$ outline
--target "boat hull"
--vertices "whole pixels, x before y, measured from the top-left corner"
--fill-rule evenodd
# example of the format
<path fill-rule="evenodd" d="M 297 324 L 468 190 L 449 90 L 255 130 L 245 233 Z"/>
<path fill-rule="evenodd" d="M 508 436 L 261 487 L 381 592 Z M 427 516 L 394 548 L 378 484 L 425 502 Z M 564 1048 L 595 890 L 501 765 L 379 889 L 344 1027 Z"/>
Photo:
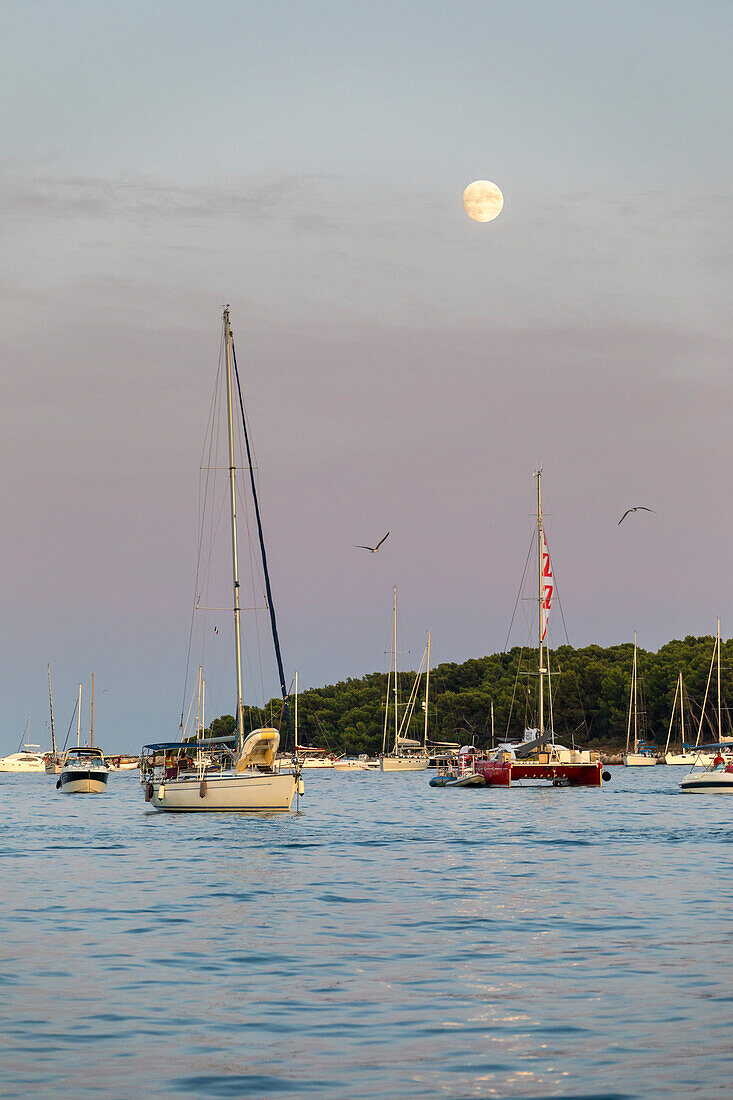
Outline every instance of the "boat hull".
<path fill-rule="evenodd" d="M 428 756 L 383 756 L 380 761 L 380 768 L 382 772 L 417 772 L 427 770 L 428 762 Z"/>
<path fill-rule="evenodd" d="M 733 773 L 722 771 L 699 774 L 699 775 L 692 774 L 685 777 L 680 781 L 679 786 L 682 791 L 688 793 L 722 793 L 733 794 Z"/>
<path fill-rule="evenodd" d="M 63 793 L 72 794 L 82 793 L 87 794 L 105 793 L 106 789 L 108 772 L 93 772 L 76 769 L 72 771 L 62 771 L 56 785 Z"/>
<path fill-rule="evenodd" d="M 487 786 L 502 787 L 551 784 L 557 786 L 578 786 L 601 787 L 603 782 L 601 761 L 585 763 L 532 763 L 521 761 L 477 760 L 474 765 L 474 771 L 482 776 Z"/>
<path fill-rule="evenodd" d="M 0 772 L 13 773 L 46 773 L 46 765 L 44 760 L 34 761 L 17 761 L 5 759 L 0 762 Z"/>
<path fill-rule="evenodd" d="M 652 766 L 656 766 L 659 762 L 656 757 L 638 753 L 629 753 L 623 755 L 623 762 L 625 766 L 641 767 Z"/>
<path fill-rule="evenodd" d="M 146 800 L 156 810 L 166 812 L 210 812 L 223 811 L 260 812 L 264 811 L 289 812 L 296 790 L 296 779 L 292 773 L 276 774 L 256 773 L 219 775 L 202 779 L 196 775 L 182 776 L 161 782 L 150 782 L 146 784 Z"/>

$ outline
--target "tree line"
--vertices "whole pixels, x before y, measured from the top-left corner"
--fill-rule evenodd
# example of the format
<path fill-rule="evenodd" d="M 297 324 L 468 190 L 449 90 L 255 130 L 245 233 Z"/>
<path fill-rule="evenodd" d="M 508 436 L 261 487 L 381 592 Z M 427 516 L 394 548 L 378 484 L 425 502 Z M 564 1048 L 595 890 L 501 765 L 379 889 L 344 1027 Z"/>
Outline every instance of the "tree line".
<path fill-rule="evenodd" d="M 521 738 L 525 728 L 537 725 L 537 652 L 516 647 L 508 651 L 457 663 L 443 663 L 430 670 L 428 740 L 490 746 L 492 733 L 492 703 L 494 741 Z M 633 648 L 632 643 L 615 646 L 560 647 L 548 653 L 553 728 L 560 741 L 612 751 L 626 745 Z M 639 736 L 662 747 L 666 742 L 679 671 L 684 683 L 685 740 L 695 740 L 702 719 L 702 742 L 717 737 L 717 668 L 711 669 L 715 638 L 690 636 L 668 642 L 656 652 L 637 649 L 637 717 Z M 387 673 L 374 673 L 302 692 L 299 697 L 299 743 L 323 747 L 338 753 L 380 753 L 383 744 Z M 721 724 L 724 737 L 733 729 L 726 699 L 733 699 L 733 641 L 721 642 Z M 269 703 L 266 716 L 254 708 L 245 708 L 245 729 L 281 722 L 282 700 Z M 234 717 L 226 715 L 211 722 L 210 736 L 220 736 L 234 731 Z M 425 714 L 418 701 L 409 730 L 402 732 L 421 740 Z M 399 696 L 406 702 L 415 673 L 400 673 Z M 391 748 L 394 739 L 393 718 L 389 716 L 386 747 Z M 672 741 L 680 742 L 678 718 L 673 729 Z M 708 700 L 703 714 L 702 707 L 709 676 Z M 545 722 L 548 726 L 549 702 L 545 696 Z M 424 680 L 419 698 L 424 699 Z"/>

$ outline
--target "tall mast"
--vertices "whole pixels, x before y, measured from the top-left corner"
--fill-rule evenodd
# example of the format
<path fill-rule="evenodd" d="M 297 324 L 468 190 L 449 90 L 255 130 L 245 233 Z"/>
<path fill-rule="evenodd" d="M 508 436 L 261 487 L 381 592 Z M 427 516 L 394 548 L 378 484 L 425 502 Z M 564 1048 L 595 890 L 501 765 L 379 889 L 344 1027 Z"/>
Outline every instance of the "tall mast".
<path fill-rule="evenodd" d="M 90 715 L 91 713 L 90 722 L 90 744 L 93 748 L 93 731 L 94 709 L 94 672 L 91 675 L 91 706 Z"/>
<path fill-rule="evenodd" d="M 427 749 L 428 721 L 429 689 L 430 659 L 431 632 L 428 630 L 427 643 L 426 683 L 425 698 L 425 711 L 424 734 L 424 748 Z"/>
<path fill-rule="evenodd" d="M 52 741 L 52 750 L 54 761 L 55 763 L 57 756 L 57 751 L 55 737 L 55 732 L 52 695 L 51 684 L 50 663 L 48 669 L 49 694 L 50 706 L 50 717 Z"/>
<path fill-rule="evenodd" d="M 722 719 L 720 711 L 720 617 L 718 620 L 718 741 L 720 741 L 723 732 L 722 725 Z"/>
<path fill-rule="evenodd" d="M 231 351 L 232 336 L 229 315 L 229 308 L 225 308 L 223 315 L 224 329 L 229 455 L 230 502 L 232 550 L 233 591 L 237 705 L 237 740 L 239 753 L 244 743 L 243 697 L 242 683 L 240 618 L 238 566 L 236 516 L 236 490 L 235 479 L 232 386 Z"/>
<path fill-rule="evenodd" d="M 80 747 L 80 736 L 81 716 L 82 694 L 82 686 L 83 685 L 79 684 L 78 700 L 77 717 L 77 747 Z"/>
<path fill-rule="evenodd" d="M 634 694 L 634 752 L 638 752 L 638 727 L 636 711 L 636 630 L 634 630 L 634 670 L 632 673 L 632 691 Z"/>
<path fill-rule="evenodd" d="M 541 470 L 537 470 L 537 502 L 538 514 L 537 518 L 538 536 L 538 668 L 539 682 L 538 705 L 538 730 L 540 738 L 544 733 L 544 682 L 543 641 L 543 610 L 544 596 L 543 573 L 543 557 L 542 536 L 543 532 L 542 521 L 541 496 Z"/>
<path fill-rule="evenodd" d="M 294 688 L 295 692 L 294 711 L 294 750 L 297 754 L 298 748 L 298 672 L 296 669 L 295 674 L 295 683 Z"/>
<path fill-rule="evenodd" d="M 394 728 L 395 732 L 394 751 L 397 755 L 398 747 L 398 696 L 397 673 L 397 614 L 396 610 L 397 586 L 393 587 L 393 626 L 394 682 Z"/>

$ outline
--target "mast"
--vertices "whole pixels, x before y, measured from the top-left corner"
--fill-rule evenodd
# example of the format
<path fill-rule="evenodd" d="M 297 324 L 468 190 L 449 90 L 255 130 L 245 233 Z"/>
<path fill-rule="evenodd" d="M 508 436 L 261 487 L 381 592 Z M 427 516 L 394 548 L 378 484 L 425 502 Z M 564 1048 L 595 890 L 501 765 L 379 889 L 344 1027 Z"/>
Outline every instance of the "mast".
<path fill-rule="evenodd" d="M 91 675 L 91 695 L 90 728 L 90 747 L 94 746 L 93 737 L 94 704 L 94 672 Z"/>
<path fill-rule="evenodd" d="M 676 709 L 678 696 L 680 697 L 682 673 L 680 670 L 678 677 L 669 723 L 667 740 L 665 746 L 665 755 L 669 749 L 674 717 Z M 680 698 L 680 710 L 682 715 L 682 702 Z M 681 716 L 682 726 L 683 731 L 683 720 Z M 682 733 L 682 741 L 684 742 L 683 732 Z"/>
<path fill-rule="evenodd" d="M 54 762 L 57 760 L 57 750 L 55 736 L 55 732 L 51 683 L 50 664 L 48 664 L 49 699 L 50 701 L 50 717 L 52 741 L 52 750 Z"/>
<path fill-rule="evenodd" d="M 632 666 L 632 670 L 631 685 L 629 697 L 629 706 L 627 728 L 626 753 L 629 754 L 632 719 L 632 713 L 634 722 L 634 752 L 636 752 L 636 631 L 634 634 L 634 650 Z"/>
<path fill-rule="evenodd" d="M 243 696 L 242 683 L 240 617 L 236 517 L 236 488 L 235 477 L 232 390 L 231 348 L 232 338 L 228 306 L 223 312 L 225 353 L 229 460 L 231 533 L 232 549 L 233 601 L 235 648 L 237 706 L 236 711 L 238 752 L 241 752 L 244 742 Z"/>
<path fill-rule="evenodd" d="M 720 711 L 720 617 L 718 620 L 718 743 L 720 746 L 720 740 L 723 732 L 722 723 L 722 717 Z"/>
<path fill-rule="evenodd" d="M 684 708 L 683 685 L 682 671 L 680 669 L 679 678 L 680 708 L 681 736 L 681 751 L 684 752 Z"/>
<path fill-rule="evenodd" d="M 426 683 L 425 696 L 425 711 L 424 734 L 424 747 L 427 752 L 428 718 L 429 691 L 430 657 L 431 634 L 428 630 L 427 641 Z"/>
<path fill-rule="evenodd" d="M 80 736 L 81 716 L 82 694 L 82 685 L 79 684 L 77 716 L 77 748 L 80 747 Z"/>
<path fill-rule="evenodd" d="M 634 753 L 638 752 L 638 723 L 637 700 L 637 637 L 635 631 L 634 640 L 633 673 L 632 677 L 633 687 L 633 711 L 634 733 Z"/>
<path fill-rule="evenodd" d="M 395 756 L 398 750 L 398 696 L 397 673 L 397 614 L 396 610 L 397 590 L 397 586 L 393 587 L 393 629 L 394 683 L 393 687 L 394 693 L 394 728 L 395 732 L 394 749 Z"/>
<path fill-rule="evenodd" d="M 294 688 L 295 692 L 294 711 L 294 751 L 297 755 L 298 747 L 298 672 L 296 669 L 295 674 L 295 684 Z"/>
<path fill-rule="evenodd" d="M 537 518 L 538 538 L 538 668 L 539 682 L 538 705 L 538 731 L 540 738 L 544 733 L 544 691 L 543 634 L 543 608 L 544 598 L 542 533 L 543 535 L 541 500 L 541 469 L 536 472 L 537 482 L 537 502 L 538 514 Z"/>

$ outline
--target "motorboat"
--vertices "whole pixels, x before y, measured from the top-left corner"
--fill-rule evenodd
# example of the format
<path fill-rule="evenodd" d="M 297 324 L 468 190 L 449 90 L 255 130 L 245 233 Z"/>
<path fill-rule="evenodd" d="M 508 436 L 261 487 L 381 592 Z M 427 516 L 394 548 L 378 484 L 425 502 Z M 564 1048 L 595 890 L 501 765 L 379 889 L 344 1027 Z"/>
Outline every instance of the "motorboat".
<path fill-rule="evenodd" d="M 710 765 L 702 771 L 695 769 L 683 778 L 678 785 L 684 793 L 733 793 L 733 759 L 730 755 L 724 756 L 722 749 L 729 746 L 717 743 L 709 746 L 701 746 L 706 750 L 713 750 L 714 754 Z"/>
<path fill-rule="evenodd" d="M 478 788 L 486 785 L 486 781 L 483 775 L 475 770 L 475 762 L 479 754 L 473 746 L 461 746 L 457 756 L 447 755 L 440 757 L 436 760 L 437 774 L 429 780 L 430 786 L 437 787 L 464 788 L 462 787 Z"/>
<path fill-rule="evenodd" d="M 81 793 L 101 793 L 105 791 L 110 770 L 101 748 L 93 746 L 79 746 L 70 748 L 64 755 L 56 787 L 64 793 L 70 794 Z"/>
<path fill-rule="evenodd" d="M 18 751 L 0 759 L 0 772 L 33 773 L 46 773 L 46 754 L 41 753 L 40 746 L 28 743 Z"/>

